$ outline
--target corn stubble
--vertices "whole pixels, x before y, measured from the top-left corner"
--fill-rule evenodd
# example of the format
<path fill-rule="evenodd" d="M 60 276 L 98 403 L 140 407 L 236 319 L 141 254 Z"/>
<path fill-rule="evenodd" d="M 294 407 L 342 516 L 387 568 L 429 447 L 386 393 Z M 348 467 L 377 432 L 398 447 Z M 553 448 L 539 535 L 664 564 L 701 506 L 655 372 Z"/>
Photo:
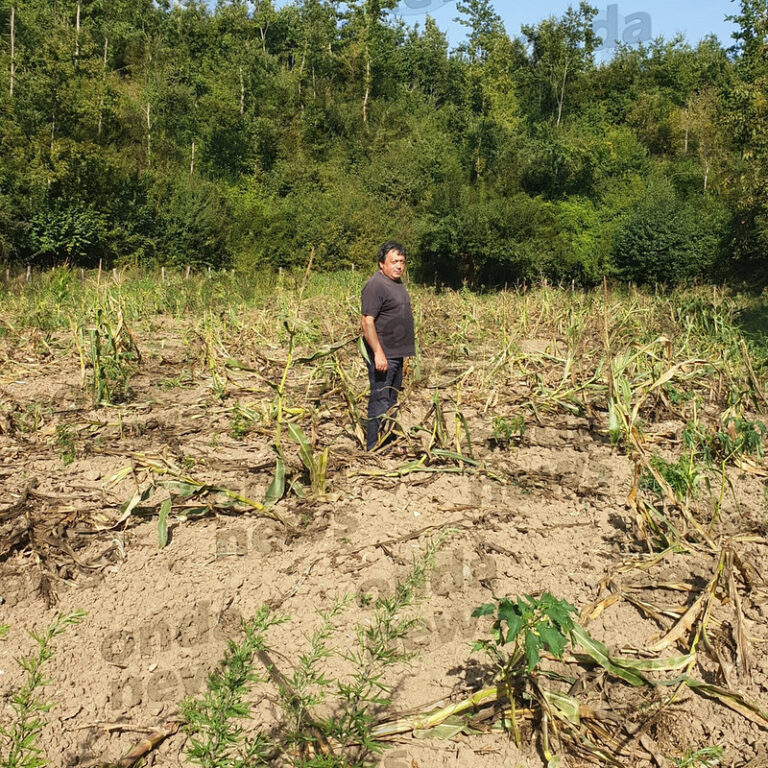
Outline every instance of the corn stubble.
<path fill-rule="evenodd" d="M 744 618 L 743 602 L 761 600 L 767 585 L 750 559 L 749 547 L 765 538 L 766 523 L 738 519 L 726 510 L 734 505 L 738 472 L 768 479 L 764 458 L 768 347 L 764 328 L 747 328 L 745 319 L 765 312 L 764 300 L 713 287 L 651 295 L 609 287 L 586 292 L 544 286 L 480 295 L 410 286 L 417 320 L 419 356 L 401 399 L 405 409 L 418 392 L 429 391 L 429 407 L 415 424 L 393 416 L 393 433 L 408 454 L 404 461 L 380 463 L 349 446 L 363 446 L 360 419 L 365 407 L 364 371 L 356 346 L 360 275 L 349 273 L 251 277 L 226 274 L 185 279 L 171 273 L 167 282 L 125 272 L 115 284 L 69 280 L 63 292 L 61 275 L 39 276 L 16 292 L 4 290 L 0 328 L 10 376 L 20 349 L 37 356 L 39 366 L 52 355 L 74 354 L 95 405 L 131 398 L 129 380 L 143 363 L 135 340 L 142 319 L 160 314 L 180 328 L 190 328 L 189 314 L 203 319 L 183 338 L 196 368 L 185 374 L 186 385 L 207 381 L 216 407 L 238 416 L 233 430 L 238 440 L 268 439 L 274 448 L 270 475 L 258 500 L 231 490 L 208 469 L 200 475 L 174 457 L 126 451 L 130 463 L 114 480 L 138 477 L 136 490 L 103 528 L 108 529 L 148 506 L 161 517 L 158 544 L 168 546 L 168 527 L 193 515 L 225 511 L 268 516 L 291 528 L 290 501 L 300 495 L 319 498 L 368 477 L 414 477 L 448 473 L 479 476 L 493 483 L 517 482 L 504 459 L 525 441 L 527 427 L 564 424 L 575 416 L 587 423 L 592 436 L 629 461 L 635 479 L 626 499 L 634 518 L 635 552 L 620 557 L 573 627 L 559 626 L 565 645 L 544 643 L 536 663 L 504 636 L 510 660 L 485 687 L 458 701 L 405 718 L 358 707 L 360 701 L 377 702 L 375 666 L 390 658 L 380 638 L 357 635 L 361 655 L 347 659 L 360 676 L 334 689 L 347 714 L 333 725 L 311 713 L 320 680 L 318 668 L 345 606 L 335 605 L 322 614 L 322 626 L 292 672 L 265 664 L 267 617 L 260 617 L 222 666 L 262 664 L 262 684 L 277 686 L 286 716 L 280 750 L 300 765 L 351 765 L 401 733 L 444 739 L 496 728 L 535 741 L 542 753 L 564 766 L 582 760 L 629 765 L 638 754 L 655 758 L 644 728 L 676 707 L 684 690 L 708 697 L 766 729 L 768 718 L 763 706 L 738 690 L 749 680 L 755 649 Z M 201 765 L 221 766 L 216 750 L 237 749 L 240 760 L 272 759 L 275 740 L 244 746 L 238 731 L 213 732 L 213 711 L 240 717 L 237 676 L 216 683 L 229 688 L 230 702 L 209 700 L 199 727 Z M 630 654 L 615 654 L 587 635 L 587 626 L 622 601 L 660 625 L 659 637 Z M 634 704 L 614 708 L 596 703 L 598 671 L 609 677 L 602 696 L 629 687 L 638 693 Z M 396 603 L 377 608 L 383 638 L 403 632 Z M 671 570 L 689 574 L 693 562 L 706 585 L 658 576 Z M 333 464 L 336 441 L 345 441 L 346 467 Z M 664 419 L 684 425 L 681 436 L 657 428 Z M 55 336 L 68 328 L 72 345 L 57 348 Z M 499 644 L 492 634 L 477 642 Z M 533 638 L 547 636 L 533 624 Z"/>

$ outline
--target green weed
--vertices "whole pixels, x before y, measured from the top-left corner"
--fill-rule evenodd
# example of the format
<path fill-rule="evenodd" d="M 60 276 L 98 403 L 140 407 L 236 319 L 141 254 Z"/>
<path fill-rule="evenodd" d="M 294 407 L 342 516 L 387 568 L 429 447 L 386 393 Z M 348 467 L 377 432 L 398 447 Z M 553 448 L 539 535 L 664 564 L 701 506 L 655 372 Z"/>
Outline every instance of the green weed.
<path fill-rule="evenodd" d="M 54 705 L 40 696 L 40 689 L 49 682 L 43 675 L 42 669 L 53 654 L 53 640 L 69 627 L 80 623 L 85 614 L 79 611 L 65 616 L 59 616 L 42 634 L 30 633 L 37 645 L 36 653 L 21 657 L 17 660 L 25 674 L 21 687 L 10 695 L 9 706 L 12 713 L 11 724 L 0 726 L 0 764 L 5 768 L 42 768 L 48 764 L 39 745 L 39 739 L 45 724 L 44 715 Z M 0 627 L 0 638 L 4 638 L 8 631 L 7 624 Z"/>
<path fill-rule="evenodd" d="M 253 424 L 252 420 L 247 414 L 239 405 L 235 405 L 231 412 L 230 423 L 230 435 L 237 440 L 241 440 L 251 432 Z"/>
<path fill-rule="evenodd" d="M 409 658 L 401 644 L 416 621 L 405 612 L 416 600 L 434 564 L 434 558 L 445 534 L 429 544 L 424 554 L 413 566 L 408 576 L 397 584 L 394 595 L 380 597 L 371 604 L 371 615 L 351 628 L 340 617 L 353 602 L 349 597 L 336 600 L 329 610 L 318 612 L 322 623 L 308 639 L 308 648 L 292 663 L 280 654 L 292 667 L 284 672 L 273 659 L 279 655 L 267 644 L 270 629 L 287 621 L 287 617 L 275 616 L 265 607 L 243 627 L 244 637 L 238 642 L 231 641 L 219 669 L 209 677 L 208 691 L 200 697 L 186 700 L 181 707 L 190 739 L 187 751 L 189 760 L 204 768 L 244 768 L 281 759 L 298 768 L 361 768 L 370 764 L 370 756 L 384 748 L 372 733 L 376 717 L 390 702 L 390 688 L 384 676 L 387 670 Z M 257 686 L 279 703 L 283 715 L 267 736 L 265 727 L 247 734 L 243 726 L 250 714 L 249 703 Z"/>
<path fill-rule="evenodd" d="M 519 414 L 511 417 L 494 416 L 492 423 L 492 432 L 493 438 L 496 442 L 507 446 L 519 440 L 524 436 L 526 429 L 525 418 Z"/>
<path fill-rule="evenodd" d="M 189 372 L 185 372 L 175 377 L 169 377 L 162 379 L 159 383 L 160 388 L 166 391 L 178 388 L 188 388 L 194 385 L 194 378 Z"/>
<path fill-rule="evenodd" d="M 190 737 L 187 749 L 188 760 L 204 768 L 239 768 L 266 763 L 272 750 L 271 742 L 259 732 L 255 736 L 246 735 L 240 723 L 249 717 L 250 711 L 246 696 L 254 684 L 266 682 L 269 677 L 255 673 L 254 655 L 266 649 L 265 634 L 269 628 L 285 621 L 285 617 L 273 617 L 265 606 L 252 620 L 243 623 L 244 638 L 239 642 L 229 641 L 227 651 L 218 669 L 208 679 L 208 690 L 201 698 L 185 700 L 180 708 L 187 723 L 186 729 Z"/>
<path fill-rule="evenodd" d="M 39 403 L 27 403 L 22 406 L 13 408 L 9 415 L 14 426 L 20 433 L 34 433 L 44 425 L 46 421 L 46 417 L 50 415 L 50 409 L 45 407 Z"/>
<path fill-rule="evenodd" d="M 530 673 L 539 664 L 540 652 L 544 649 L 548 650 L 557 658 L 561 658 L 568 641 L 570 632 L 574 627 L 572 616 L 576 611 L 575 607 L 565 601 L 556 599 L 551 593 L 545 591 L 540 598 L 526 595 L 514 601 L 507 598 L 497 599 L 496 604 L 490 603 L 480 606 L 472 612 L 472 617 L 495 616 L 491 631 L 492 641 L 482 640 L 474 644 L 473 650 L 482 650 L 492 658 L 505 678 L 525 672 Z M 524 658 L 526 663 L 524 668 L 518 667 Z M 505 648 L 511 644 L 511 651 Z"/>
<path fill-rule="evenodd" d="M 472 617 L 494 616 L 491 632 L 492 640 L 480 640 L 473 645 L 473 651 L 481 650 L 488 655 L 496 666 L 499 680 L 506 690 L 512 709 L 511 724 L 516 743 L 519 747 L 521 742 L 515 715 L 514 690 L 518 679 L 526 679 L 539 664 L 541 651 L 547 649 L 555 658 L 561 658 L 575 626 L 572 616 L 576 611 L 575 607 L 565 601 L 559 600 L 546 591 L 540 598 L 526 595 L 513 601 L 507 598 L 497 599 L 495 603 L 484 604 L 473 610 Z"/>
<path fill-rule="evenodd" d="M 56 426 L 56 433 L 55 440 L 59 456 L 65 466 L 70 465 L 74 460 L 76 456 L 76 449 L 74 443 L 74 435 L 70 426 L 66 424 L 60 424 Z"/>
<path fill-rule="evenodd" d="M 672 762 L 676 768 L 714 768 L 719 765 L 724 752 L 723 748 L 716 746 L 712 746 L 693 751 L 693 750 L 686 752 L 681 758 L 671 758 Z"/>
<path fill-rule="evenodd" d="M 695 457 L 689 454 L 685 454 L 675 463 L 668 462 L 658 455 L 650 457 L 650 464 L 668 484 L 677 498 L 682 500 L 696 497 L 699 483 L 704 476 L 702 469 L 697 463 Z M 650 471 L 646 470 L 641 477 L 640 486 L 658 495 L 662 495 L 662 489 L 659 483 Z"/>

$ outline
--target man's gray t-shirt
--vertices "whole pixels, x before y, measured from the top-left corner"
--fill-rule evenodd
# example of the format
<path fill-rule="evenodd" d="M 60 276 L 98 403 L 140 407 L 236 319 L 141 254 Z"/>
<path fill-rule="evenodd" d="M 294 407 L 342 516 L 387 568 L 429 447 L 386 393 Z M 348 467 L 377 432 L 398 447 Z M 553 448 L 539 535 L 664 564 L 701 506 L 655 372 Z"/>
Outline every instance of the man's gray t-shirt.
<path fill-rule="evenodd" d="M 415 343 L 414 324 L 409 295 L 404 285 L 398 280 L 391 280 L 379 271 L 365 285 L 362 292 L 362 315 L 373 317 L 376 331 L 385 356 L 390 358 L 415 356 Z"/>

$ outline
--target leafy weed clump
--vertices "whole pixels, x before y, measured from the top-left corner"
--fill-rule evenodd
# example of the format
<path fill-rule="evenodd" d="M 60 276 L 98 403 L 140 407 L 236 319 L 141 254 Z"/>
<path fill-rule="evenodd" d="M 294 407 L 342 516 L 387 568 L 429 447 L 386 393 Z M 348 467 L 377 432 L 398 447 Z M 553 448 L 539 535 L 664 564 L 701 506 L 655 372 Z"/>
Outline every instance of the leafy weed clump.
<path fill-rule="evenodd" d="M 523 416 L 519 414 L 511 417 L 494 416 L 492 423 L 492 439 L 500 446 L 509 446 L 520 441 L 525 434 L 526 428 L 525 420 Z"/>
<path fill-rule="evenodd" d="M 48 764 L 39 745 L 39 739 L 45 724 L 44 715 L 54 706 L 40 695 L 40 689 L 49 682 L 43 675 L 43 667 L 53 656 L 53 640 L 69 627 L 80 623 L 85 614 L 80 611 L 64 616 L 59 616 L 42 634 L 30 633 L 37 645 L 36 652 L 18 659 L 18 663 L 25 674 L 21 687 L 10 695 L 11 722 L 0 725 L 0 765 L 4 768 L 42 768 Z M 4 624 L 0 629 L 0 638 L 5 639 L 9 628 Z"/>
<path fill-rule="evenodd" d="M 417 619 L 407 615 L 406 609 L 413 605 L 434 563 L 434 556 L 441 542 L 439 537 L 413 567 L 407 578 L 397 584 L 393 595 L 379 597 L 372 605 L 372 613 L 350 631 L 338 620 L 352 602 L 351 598 L 338 599 L 328 611 L 320 612 L 321 625 L 308 639 L 308 648 L 288 669 L 274 660 L 279 654 L 269 645 L 268 634 L 273 628 L 288 621 L 286 616 L 276 616 L 264 606 L 251 621 L 243 623 L 243 638 L 238 642 L 231 641 L 219 669 L 210 676 L 207 690 L 201 697 L 188 699 L 181 706 L 190 740 L 187 750 L 188 759 L 202 768 L 237 768 L 268 763 L 279 757 L 300 768 L 353 768 L 369 765 L 371 756 L 384 748 L 374 733 L 375 716 L 390 703 L 390 689 L 385 677 L 387 670 L 408 660 L 401 644 Z M 277 723 L 248 732 L 246 728 L 257 685 L 280 706 L 280 717 Z M 334 671 L 329 672 L 327 661 L 334 660 Z"/>

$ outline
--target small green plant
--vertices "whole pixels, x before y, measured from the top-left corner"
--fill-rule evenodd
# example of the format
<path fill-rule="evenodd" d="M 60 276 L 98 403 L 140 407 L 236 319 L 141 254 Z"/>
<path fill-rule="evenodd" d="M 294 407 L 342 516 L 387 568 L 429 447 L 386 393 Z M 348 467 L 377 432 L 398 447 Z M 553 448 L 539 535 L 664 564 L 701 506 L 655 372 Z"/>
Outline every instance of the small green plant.
<path fill-rule="evenodd" d="M 200 332 L 203 345 L 203 354 L 204 364 L 211 377 L 211 386 L 217 398 L 221 400 L 226 394 L 228 387 L 228 380 L 225 363 L 228 356 L 222 342 L 221 335 L 221 325 L 212 312 L 206 312 Z"/>
<path fill-rule="evenodd" d="M 627 446 L 631 444 L 634 434 L 633 430 L 637 430 L 637 415 L 632 405 L 633 399 L 633 392 L 629 381 L 626 376 L 626 367 L 629 363 L 629 352 L 620 364 L 612 368 L 613 390 L 608 399 L 608 428 L 609 438 L 612 445 L 623 444 Z"/>
<path fill-rule="evenodd" d="M 190 738 L 187 750 L 188 759 L 202 768 L 239 768 L 266 763 L 272 749 L 271 742 L 260 733 L 248 737 L 239 724 L 240 720 L 248 718 L 250 711 L 247 695 L 252 685 L 267 681 L 268 677 L 254 673 L 254 655 L 266 649 L 265 633 L 271 627 L 284 622 L 286 618 L 272 616 L 267 607 L 263 607 L 252 620 L 243 623 L 244 638 L 239 642 L 229 641 L 227 651 L 218 670 L 209 676 L 208 690 L 201 698 L 184 700 L 181 709 Z"/>
<path fill-rule="evenodd" d="M 59 424 L 56 428 L 56 435 L 55 440 L 58 452 L 64 466 L 69 466 L 74 460 L 76 456 L 76 451 L 74 443 L 74 435 L 69 425 L 63 424 Z"/>
<path fill-rule="evenodd" d="M 253 422 L 239 405 L 235 405 L 232 411 L 230 421 L 230 434 L 234 439 L 239 440 L 243 439 L 251 430 Z"/>
<path fill-rule="evenodd" d="M 677 768 L 714 768 L 720 764 L 720 760 L 724 752 L 723 748 L 716 746 L 710 746 L 698 750 L 686 752 L 681 758 L 671 758 L 673 765 Z"/>
<path fill-rule="evenodd" d="M 742 455 L 753 456 L 760 459 L 763 454 L 763 445 L 766 433 L 766 427 L 763 422 L 756 420 L 752 421 L 742 418 L 731 417 L 725 421 L 721 430 L 717 433 L 716 438 L 721 455 L 729 459 Z"/>
<path fill-rule="evenodd" d="M 682 500 L 696 496 L 699 484 L 704 474 L 693 454 L 685 454 L 675 463 L 668 462 L 656 454 L 650 458 L 650 464 L 666 482 L 675 494 L 677 498 Z M 658 494 L 662 494 L 662 490 L 657 480 L 651 472 L 646 470 L 641 477 L 641 487 Z"/>
<path fill-rule="evenodd" d="M 688 424 L 684 430 L 682 438 L 686 448 L 710 466 L 715 463 L 729 462 L 741 456 L 751 456 L 759 459 L 763 456 L 766 425 L 761 421 L 730 417 L 714 432 L 707 431 L 697 420 Z"/>
<path fill-rule="evenodd" d="M 672 383 L 668 383 L 663 386 L 663 389 L 672 405 L 677 406 L 683 405 L 696 397 L 695 392 L 690 392 L 677 388 Z"/>
<path fill-rule="evenodd" d="M 167 391 L 178 388 L 187 388 L 194 385 L 194 378 L 190 372 L 184 372 L 175 377 L 168 377 L 160 380 L 159 384 L 160 388 Z"/>
<path fill-rule="evenodd" d="M 299 446 L 299 453 L 301 460 L 309 475 L 312 494 L 316 496 L 321 495 L 325 492 L 328 457 L 329 452 L 327 447 L 320 451 L 314 451 L 308 439 L 300 427 L 293 423 L 288 423 L 288 434 Z"/>
<path fill-rule="evenodd" d="M 288 671 L 281 671 L 274 659 L 277 655 L 267 644 L 268 631 L 288 618 L 273 616 L 265 606 L 251 621 L 243 624 L 244 636 L 240 642 L 230 641 L 228 651 L 219 669 L 209 677 L 208 691 L 196 699 L 188 699 L 181 705 L 190 739 L 187 749 L 189 760 L 204 768 L 245 768 L 281 759 L 298 768 L 361 768 L 371 764 L 371 755 L 384 749 L 373 732 L 376 716 L 390 702 L 389 687 L 385 680 L 385 671 L 409 658 L 401 644 L 417 620 L 405 610 L 415 603 L 433 565 L 435 555 L 448 531 L 432 541 L 405 579 L 397 583 L 394 594 L 370 602 L 371 613 L 350 631 L 348 623 L 340 621 L 341 614 L 354 602 L 348 597 L 336 600 L 328 611 L 320 611 L 321 625 L 308 639 L 309 646 Z M 247 736 L 240 724 L 250 716 L 249 701 L 256 685 L 272 687 L 283 714 L 267 738 L 262 730 Z M 255 672 L 256 663 L 263 665 L 266 672 Z M 333 659 L 330 674 L 327 659 Z"/>
<path fill-rule="evenodd" d="M 473 617 L 496 615 L 491 629 L 492 641 L 482 640 L 474 644 L 473 650 L 483 650 L 494 660 L 503 676 L 518 675 L 524 671 L 529 673 L 538 665 L 542 649 L 548 650 L 557 658 L 561 658 L 569 638 L 569 634 L 575 625 L 571 615 L 576 612 L 575 607 L 566 601 L 558 599 L 546 591 L 539 599 L 528 594 L 514 601 L 507 598 L 498 599 L 496 604 L 490 603 L 481 605 L 471 613 Z M 524 669 L 519 666 L 524 658 L 526 663 Z M 511 652 L 505 648 L 512 644 Z"/>
<path fill-rule="evenodd" d="M 43 634 L 29 633 L 37 644 L 36 652 L 18 659 L 19 664 L 25 673 L 24 680 L 20 688 L 10 696 L 10 708 L 14 714 L 11 724 L 0 726 L 0 764 L 5 768 L 42 768 L 48 764 L 39 745 L 39 737 L 45 725 L 44 715 L 53 705 L 42 698 L 39 691 L 48 681 L 43 677 L 42 668 L 53 655 L 52 641 L 70 626 L 78 624 L 84 616 L 84 612 L 77 612 L 64 616 L 59 615 Z M 7 624 L 0 627 L 0 639 L 4 639 L 8 631 Z"/>
<path fill-rule="evenodd" d="M 525 420 L 523 416 L 519 414 L 508 418 L 503 416 L 495 416 L 492 422 L 493 438 L 498 444 L 509 445 L 514 441 L 518 441 L 524 436 L 526 429 Z"/>
<path fill-rule="evenodd" d="M 516 722 L 514 691 L 517 681 L 527 679 L 539 664 L 541 652 L 546 649 L 556 658 L 561 658 L 575 626 L 572 616 L 576 611 L 575 607 L 566 601 L 557 599 L 547 591 L 539 599 L 528 594 L 514 601 L 507 598 L 497 599 L 496 603 L 486 603 L 473 610 L 472 617 L 495 616 L 491 631 L 492 640 L 480 640 L 473 645 L 473 651 L 481 650 L 487 654 L 497 667 L 499 681 L 504 687 L 512 709 L 510 721 L 516 744 L 520 745 L 521 741 Z M 546 725 L 542 732 L 546 735 Z"/>
<path fill-rule="evenodd" d="M 86 379 L 86 368 L 90 365 L 91 370 L 90 387 L 95 405 L 108 404 L 125 399 L 128 393 L 128 380 L 141 362 L 141 354 L 132 335 L 125 322 L 121 305 L 110 297 L 108 305 L 96 307 L 93 324 L 87 330 L 87 343 L 84 339 L 85 333 L 73 321 L 72 325 L 73 335 L 79 352 L 82 378 L 84 383 Z"/>
<path fill-rule="evenodd" d="M 44 407 L 39 403 L 29 403 L 19 408 L 15 407 L 10 411 L 10 417 L 15 428 L 22 433 L 34 433 L 44 425 L 46 413 Z"/>

